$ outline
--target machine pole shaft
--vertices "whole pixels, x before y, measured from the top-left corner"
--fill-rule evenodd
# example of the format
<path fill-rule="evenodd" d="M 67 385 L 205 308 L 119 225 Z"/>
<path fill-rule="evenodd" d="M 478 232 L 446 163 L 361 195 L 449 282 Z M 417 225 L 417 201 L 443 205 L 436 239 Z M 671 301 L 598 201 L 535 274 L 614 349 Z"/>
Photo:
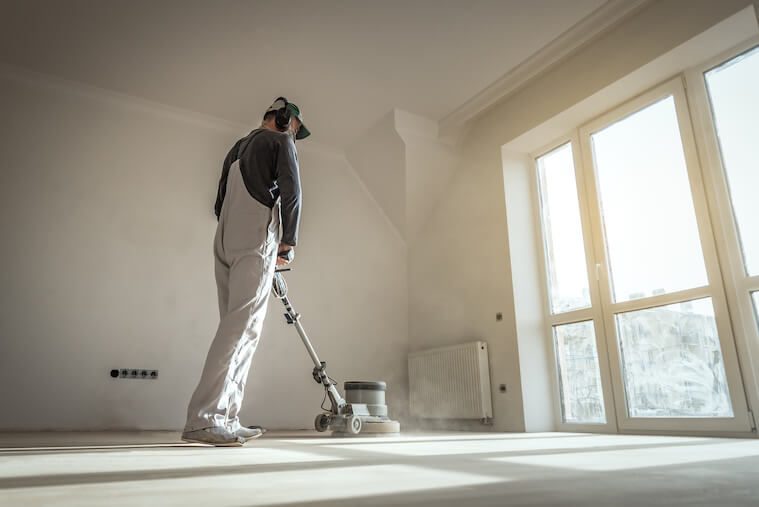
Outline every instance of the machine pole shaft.
<path fill-rule="evenodd" d="M 291 302 L 284 294 L 281 299 L 299 335 L 311 358 L 316 368 L 321 371 L 321 382 L 327 391 L 332 407 L 332 412 L 336 414 L 341 413 L 342 409 L 346 406 L 346 402 L 339 393 L 327 375 L 321 362 L 306 333 L 300 321 L 300 316 L 293 308 Z"/>
<path fill-rule="evenodd" d="M 288 312 L 293 320 L 293 323 L 316 368 L 317 367 L 321 367 L 321 362 L 306 333 L 305 330 L 299 320 L 299 315 L 294 311 L 290 302 L 286 296 L 282 300 Z"/>

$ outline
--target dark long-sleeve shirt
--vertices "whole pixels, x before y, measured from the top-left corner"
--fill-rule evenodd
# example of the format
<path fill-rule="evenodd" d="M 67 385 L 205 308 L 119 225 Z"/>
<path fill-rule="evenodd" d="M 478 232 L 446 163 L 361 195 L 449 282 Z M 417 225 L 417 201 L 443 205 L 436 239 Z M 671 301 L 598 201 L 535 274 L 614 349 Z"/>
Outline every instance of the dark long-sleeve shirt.
<path fill-rule="evenodd" d="M 288 134 L 266 129 L 256 129 L 247 136 L 237 141 L 225 158 L 221 178 L 219 184 L 215 209 L 216 217 L 220 215 L 226 192 L 226 185 L 230 167 L 236 160 L 240 159 L 240 168 L 245 185 L 251 197 L 270 208 L 274 206 L 277 198 L 281 198 L 281 213 L 282 235 L 281 242 L 293 246 L 297 243 L 301 204 L 301 195 L 297 154 L 294 142 Z"/>

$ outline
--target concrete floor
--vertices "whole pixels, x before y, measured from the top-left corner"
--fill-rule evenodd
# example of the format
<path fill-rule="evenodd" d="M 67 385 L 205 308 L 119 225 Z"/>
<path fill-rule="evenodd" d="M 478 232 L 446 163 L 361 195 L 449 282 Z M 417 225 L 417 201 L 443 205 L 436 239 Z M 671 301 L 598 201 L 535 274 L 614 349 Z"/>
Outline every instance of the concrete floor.
<path fill-rule="evenodd" d="M 374 506 L 403 505 L 442 507 L 492 505 L 527 506 L 559 505 L 564 506 L 759 506 L 759 440 L 548 433 L 536 434 L 449 433 L 419 434 L 407 433 L 395 438 L 336 439 L 309 432 L 270 433 L 239 448 L 220 448 L 180 443 L 176 432 L 95 433 L 0 433 L 0 505 L 181 505 Z"/>

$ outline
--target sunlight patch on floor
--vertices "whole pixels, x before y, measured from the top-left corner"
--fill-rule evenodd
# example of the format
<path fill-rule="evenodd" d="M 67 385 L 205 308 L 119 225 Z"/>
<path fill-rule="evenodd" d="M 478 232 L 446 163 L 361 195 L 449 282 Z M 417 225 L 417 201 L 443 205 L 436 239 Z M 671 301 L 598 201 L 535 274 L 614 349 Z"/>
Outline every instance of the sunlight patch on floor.
<path fill-rule="evenodd" d="M 284 437 L 277 437 L 276 432 L 271 435 L 267 435 L 268 439 L 275 438 L 279 441 L 288 443 L 316 445 L 335 444 L 406 442 L 412 441 L 417 442 L 463 441 L 470 440 L 494 440 L 543 439 L 573 437 L 588 437 L 594 435 L 588 434 L 566 433 L 557 432 L 553 433 L 457 433 L 447 432 L 443 434 L 431 433 L 402 432 L 396 435 L 386 436 L 356 437 L 337 437 L 323 436 L 311 438 L 296 437 L 292 438 Z"/>
<path fill-rule="evenodd" d="M 688 446 L 671 446 L 637 449 L 614 450 L 533 455 L 529 456 L 497 457 L 487 459 L 496 462 L 588 471 L 613 471 L 638 469 L 695 463 L 706 461 L 714 461 L 759 456 L 759 442 L 733 441 Z"/>
<path fill-rule="evenodd" d="M 626 446 L 663 445 L 670 443 L 682 444 L 702 441 L 706 439 L 678 437 L 661 437 L 605 435 L 575 435 L 559 439 L 546 438 L 542 439 L 498 439 L 453 441 L 434 441 L 430 442 L 409 440 L 394 442 L 375 441 L 367 443 L 347 444 L 330 444 L 323 447 L 336 449 L 347 448 L 354 450 L 404 456 L 427 456 L 525 452 L 549 450 L 564 450 Z"/>

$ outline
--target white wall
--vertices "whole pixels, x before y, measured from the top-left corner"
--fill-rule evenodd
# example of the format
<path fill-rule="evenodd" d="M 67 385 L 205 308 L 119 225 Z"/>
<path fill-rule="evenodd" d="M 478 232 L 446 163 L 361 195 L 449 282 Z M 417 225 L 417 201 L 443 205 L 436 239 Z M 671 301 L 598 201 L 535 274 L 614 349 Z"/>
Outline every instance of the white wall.
<path fill-rule="evenodd" d="M 455 145 L 439 140 L 437 122 L 396 108 L 364 132 L 358 138 L 346 151 L 346 157 L 370 192 L 406 243 L 412 242 L 430 213 L 431 209 L 442 196 L 453 172 L 458 164 L 458 155 Z"/>
<path fill-rule="evenodd" d="M 519 355 L 520 371 L 524 372 L 521 378 L 525 431 L 550 431 L 554 428 L 555 418 L 553 398 L 556 386 L 553 382 L 555 365 L 552 352 L 552 340 L 547 339 L 545 325 L 545 288 L 541 271 L 543 255 L 537 210 L 534 199 L 536 192 L 534 164 L 526 154 L 502 150 L 502 161 L 508 230 L 510 241 L 510 258 L 514 299 L 514 314 Z"/>
<path fill-rule="evenodd" d="M 403 141 L 405 149 L 405 187 L 407 230 L 407 242 L 412 243 L 430 215 L 433 207 L 444 195 L 452 175 L 459 163 L 457 146 L 438 140 L 438 127 L 436 122 L 396 109 L 395 114 L 395 128 Z"/>
<path fill-rule="evenodd" d="M 383 210 L 388 218 L 395 227 L 400 237 L 405 238 L 407 231 L 405 173 L 405 154 L 403 142 L 395 128 L 395 113 L 391 111 L 365 132 L 346 151 L 347 159 Z"/>
<path fill-rule="evenodd" d="M 0 110 L 4 111 L 0 134 L 2 267 L 0 271 L 0 391 L 3 401 L 0 429 L 91 429 L 110 428 L 179 429 L 184 423 L 186 405 L 195 386 L 218 320 L 211 248 L 216 222 L 212 209 L 222 158 L 244 128 L 87 87 L 5 69 L 0 74 Z M 402 417 L 406 406 L 407 313 L 404 247 L 343 156 L 307 142 L 299 143 L 304 195 L 304 213 L 295 270 L 289 277 L 292 299 L 323 360 L 329 361 L 329 373 L 337 379 L 388 380 L 391 415 Z M 311 379 L 311 364 L 294 330 L 285 326 L 276 300 L 272 299 L 261 345 L 254 361 L 242 414 L 243 422 L 281 428 L 310 428 L 323 394 Z M 108 370 L 121 367 L 159 369 L 158 381 L 110 379 Z"/>
<path fill-rule="evenodd" d="M 481 145 L 473 143 L 462 152 L 462 164 L 453 175 L 446 192 L 409 248 L 410 318 L 409 338 L 412 351 L 476 340 L 486 341 L 489 346 L 491 382 L 493 392 L 494 430 L 523 431 L 522 399 L 510 264 L 506 232 L 507 228 L 502 172 L 491 168 L 500 166 L 500 153 L 483 150 Z M 479 423 L 455 423 L 456 427 L 484 429 Z M 498 393 L 498 384 L 507 385 L 507 393 Z M 503 321 L 497 321 L 495 315 L 503 313 Z"/>

